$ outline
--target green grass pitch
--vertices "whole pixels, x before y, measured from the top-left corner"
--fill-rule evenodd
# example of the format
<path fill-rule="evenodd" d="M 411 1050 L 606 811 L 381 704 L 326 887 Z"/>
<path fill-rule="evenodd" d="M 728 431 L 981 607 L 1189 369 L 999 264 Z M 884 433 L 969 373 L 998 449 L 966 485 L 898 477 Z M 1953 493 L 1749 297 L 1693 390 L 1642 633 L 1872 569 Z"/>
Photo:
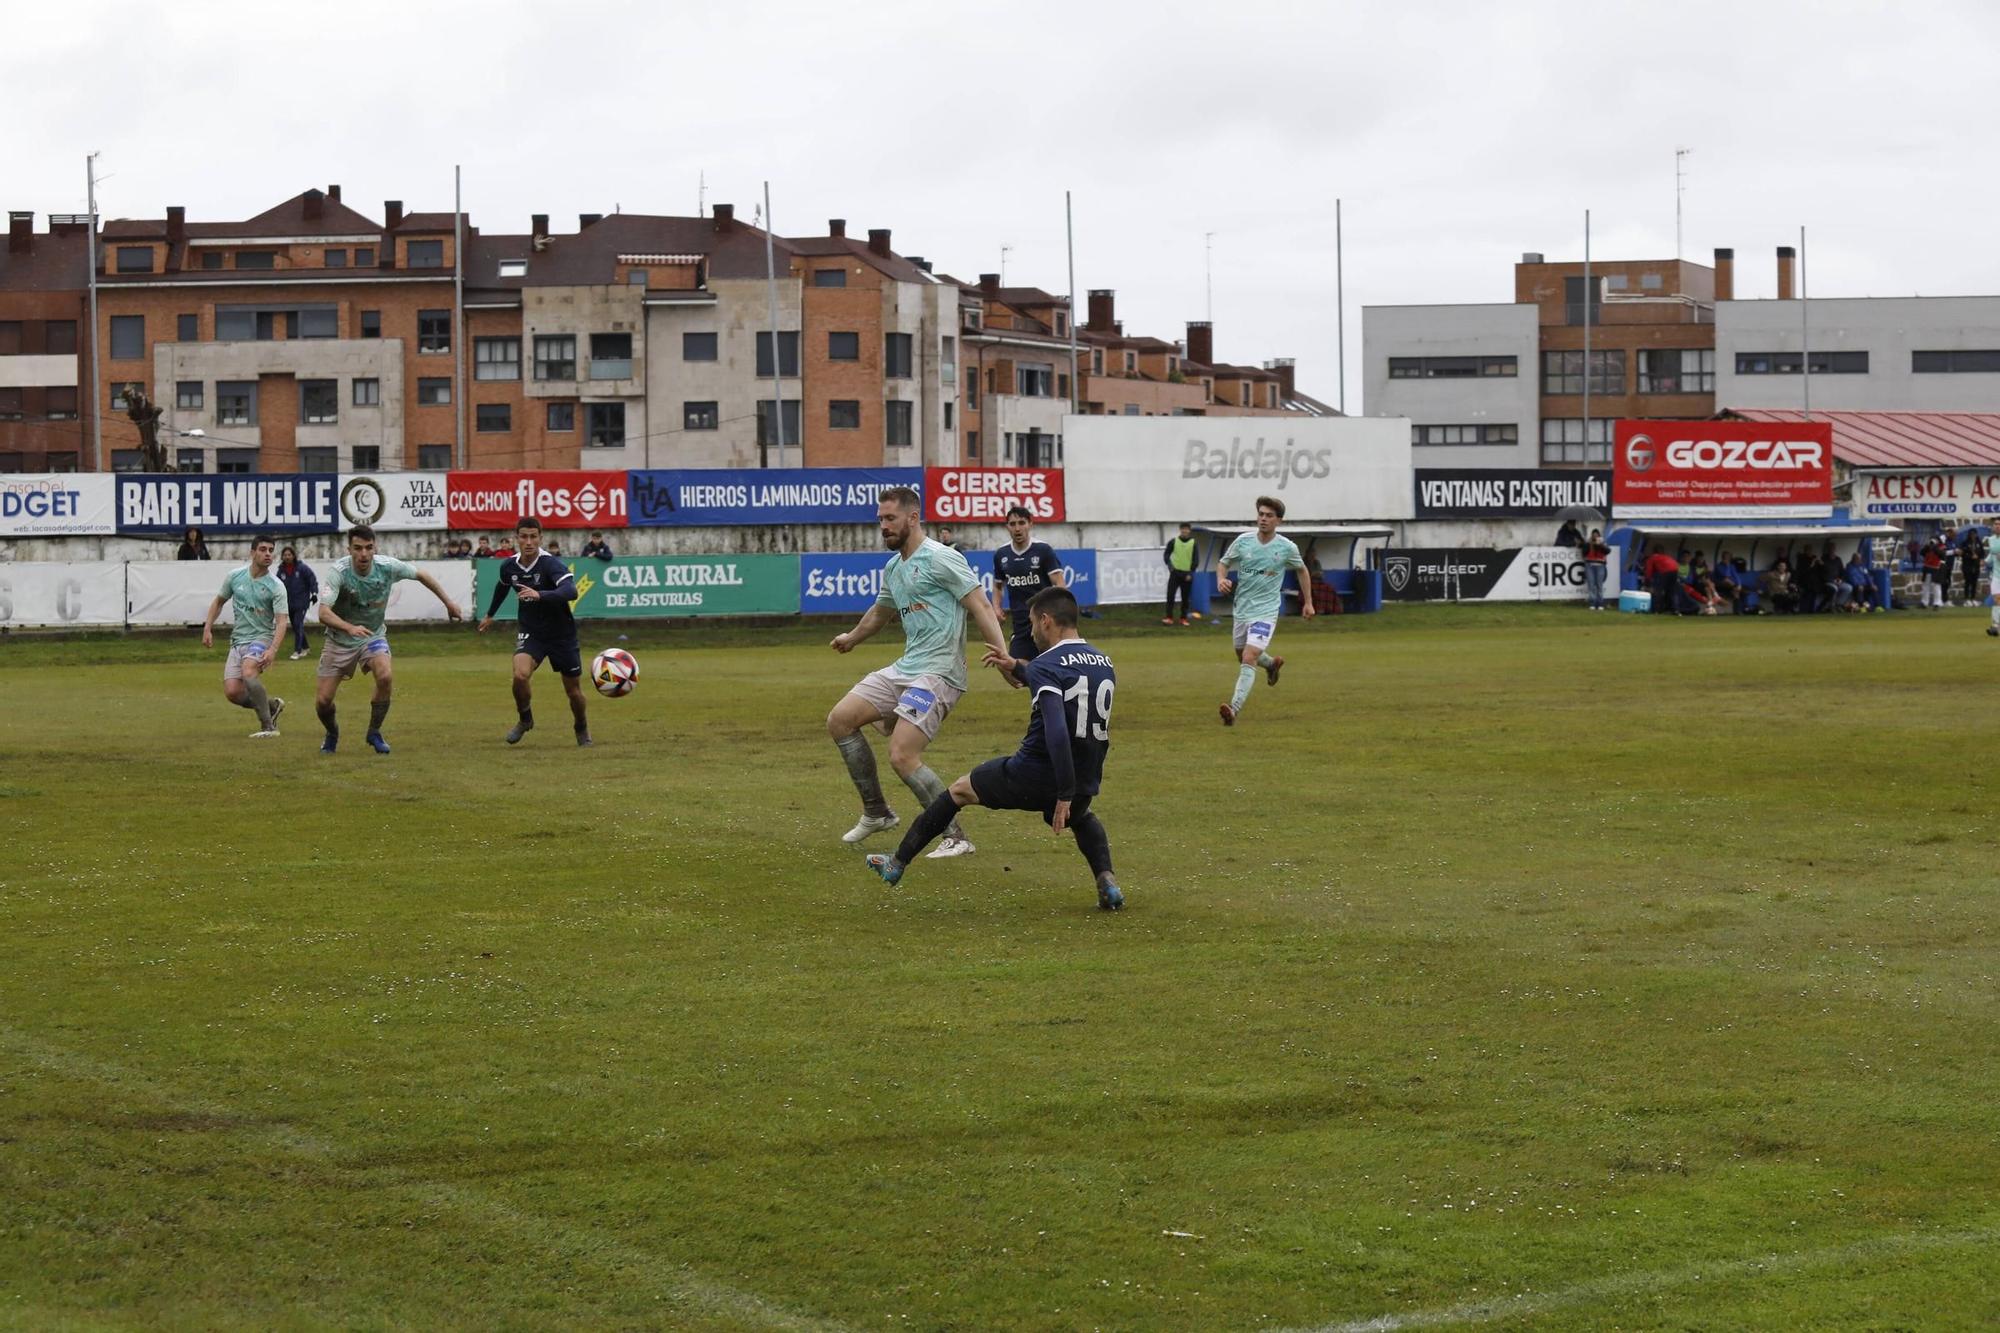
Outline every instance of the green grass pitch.
<path fill-rule="evenodd" d="M 390 758 L 364 748 L 365 683 L 343 690 L 344 752 L 318 756 L 309 662 L 278 662 L 273 680 L 293 706 L 275 743 L 219 697 L 221 654 L 182 638 L 0 639 L 0 1328 L 917 1328 L 930 1329 L 1989 1327 L 2000 1323 L 2000 887 L 1992 856 L 2000 770 L 2000 651 L 1978 613 L 1670 622 L 1560 608 L 1419 607 L 1280 628 L 1286 672 L 1226 731 L 1215 716 L 1234 679 L 1221 627 L 1166 631 L 1133 612 L 1085 626 L 1120 670 L 1103 814 L 1130 906 L 1101 915 L 1082 858 L 1031 815 L 970 811 L 975 857 L 921 862 L 891 891 L 839 840 L 857 806 L 822 719 L 853 679 L 894 657 L 894 630 L 844 659 L 824 647 L 835 626 L 635 628 L 638 692 L 591 703 L 598 747 L 577 751 L 553 677 L 537 676 L 538 732 L 510 750 L 506 637 L 400 629 Z M 1027 702 L 984 673 L 930 752 L 946 780 L 1018 741 Z"/>

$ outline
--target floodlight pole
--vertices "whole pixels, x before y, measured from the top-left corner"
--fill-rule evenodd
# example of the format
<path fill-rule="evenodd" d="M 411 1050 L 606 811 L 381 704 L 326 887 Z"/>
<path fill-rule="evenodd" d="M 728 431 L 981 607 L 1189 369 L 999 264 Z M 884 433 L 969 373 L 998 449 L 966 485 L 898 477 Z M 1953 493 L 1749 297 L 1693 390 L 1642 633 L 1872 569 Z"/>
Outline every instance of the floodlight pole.
<path fill-rule="evenodd" d="M 1799 294 L 1801 309 L 1801 372 L 1803 415 L 1808 422 L 1811 418 L 1810 393 L 1809 318 L 1806 294 L 1806 228 L 1801 224 L 1799 248 Z"/>
<path fill-rule="evenodd" d="M 1590 408 L 1592 325 L 1594 291 L 1591 275 L 1591 231 L 1590 210 L 1586 209 L 1584 215 L 1584 283 L 1583 298 L 1584 345 L 1582 371 L 1582 429 L 1583 459 L 1588 466 L 1590 456 L 1589 441 L 1591 417 Z"/>
<path fill-rule="evenodd" d="M 98 391 L 101 377 L 97 302 L 98 228 L 95 201 L 95 181 L 94 162 L 99 153 L 93 152 L 86 157 L 87 179 L 87 275 L 90 363 L 90 383 L 86 391 L 90 401 L 92 456 L 88 470 L 97 470 L 103 466 L 101 422 L 103 405 Z"/>
<path fill-rule="evenodd" d="M 1346 415 L 1345 382 L 1344 323 L 1344 271 L 1342 223 L 1342 201 L 1336 198 L 1336 294 L 1337 316 L 1338 404 L 1340 415 Z"/>
<path fill-rule="evenodd" d="M 766 180 L 763 185 L 764 195 L 764 225 L 766 234 L 767 286 L 774 389 L 773 410 L 774 428 L 778 449 L 778 467 L 785 466 L 786 438 L 783 419 L 783 386 L 781 344 L 775 270 L 774 248 L 769 186 Z M 768 454 L 760 449 L 760 466 L 769 467 Z"/>

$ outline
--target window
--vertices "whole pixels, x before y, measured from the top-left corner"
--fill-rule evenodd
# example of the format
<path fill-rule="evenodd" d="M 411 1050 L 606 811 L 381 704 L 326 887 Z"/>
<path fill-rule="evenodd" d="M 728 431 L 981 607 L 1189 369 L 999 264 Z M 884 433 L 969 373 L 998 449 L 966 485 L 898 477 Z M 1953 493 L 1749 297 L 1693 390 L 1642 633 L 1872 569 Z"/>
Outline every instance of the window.
<path fill-rule="evenodd" d="M 199 341 L 199 316 L 195 314 L 179 314 L 176 321 L 176 341 L 185 342 Z"/>
<path fill-rule="evenodd" d="M 576 341 L 574 335 L 541 335 L 534 338 L 534 378 L 538 381 L 573 381 L 575 377 Z"/>
<path fill-rule="evenodd" d="M 828 359 L 836 361 L 859 361 L 859 334 L 855 332 L 828 332 Z"/>
<path fill-rule="evenodd" d="M 907 447 L 913 443 L 913 406 L 909 401 L 891 400 L 886 403 L 886 443 L 891 447 Z"/>
<path fill-rule="evenodd" d="M 201 261 L 201 268 L 205 270 L 220 270 L 223 266 L 223 254 L 219 251 L 207 251 L 202 254 Z"/>
<path fill-rule="evenodd" d="M 443 240 L 411 240 L 406 243 L 406 256 L 407 266 L 412 269 L 443 267 Z"/>
<path fill-rule="evenodd" d="M 1638 389 L 1639 393 L 1714 393 L 1714 349 L 1689 349 L 1646 349 L 1639 352 Z"/>
<path fill-rule="evenodd" d="M 630 334 L 610 333 L 593 333 L 590 337 L 590 379 L 595 380 L 622 380 L 632 378 L 632 338 Z"/>
<path fill-rule="evenodd" d="M 206 471 L 206 460 L 205 451 L 197 446 L 190 448 L 180 448 L 176 450 L 175 471 L 182 473 L 202 473 Z"/>
<path fill-rule="evenodd" d="M 1592 326 L 1602 323 L 1601 308 L 1604 278 L 1594 274 L 1587 285 L 1581 276 L 1565 277 L 1565 323 L 1578 327 L 1588 321 Z"/>
<path fill-rule="evenodd" d="M 253 341 L 258 335 L 258 320 L 255 312 L 236 310 L 218 310 L 215 317 L 217 339 L 221 341 Z"/>
<path fill-rule="evenodd" d="M 1515 377 L 1518 373 L 1518 358 L 1514 356 L 1473 356 L 1469 357 L 1390 357 L 1389 362 L 1390 379 L 1463 378 L 1474 377 Z"/>
<path fill-rule="evenodd" d="M 476 404 L 476 430 L 483 432 L 505 432 L 511 430 L 511 404 Z"/>
<path fill-rule="evenodd" d="M 200 410 L 204 408 L 205 385 L 203 381 L 179 381 L 176 387 L 176 408 L 183 410 Z"/>
<path fill-rule="evenodd" d="M 1124 368 L 1129 375 L 1137 370 L 1137 359 L 1136 352 L 1130 351 L 1124 352 Z"/>
<path fill-rule="evenodd" d="M 545 429 L 550 432 L 573 432 L 575 428 L 575 404 L 566 402 L 553 402 L 546 405 Z"/>
<path fill-rule="evenodd" d="M 1589 422 L 1588 444 L 1585 443 L 1584 423 L 1581 418 L 1545 418 L 1542 423 L 1541 461 L 1545 463 L 1585 463 L 1608 464 L 1611 459 L 1612 418 L 1593 418 Z"/>
<path fill-rule="evenodd" d="M 452 446 L 447 444 L 420 444 L 418 450 L 418 467 L 423 470 L 440 471 L 449 469 L 452 464 Z M 360 468 L 360 457 L 361 449 L 356 449 L 356 468 Z"/>
<path fill-rule="evenodd" d="M 371 378 L 355 378 L 352 382 L 352 405 L 359 407 L 380 406 L 380 379 Z"/>
<path fill-rule="evenodd" d="M 145 319 L 143 315 L 112 315 L 110 319 L 110 360 L 129 360 L 142 358 L 144 354 L 145 332 Z"/>
<path fill-rule="evenodd" d="M 0 421 L 19 421 L 23 419 L 24 394 L 22 389 L 17 387 L 0 388 Z"/>
<path fill-rule="evenodd" d="M 1122 415 L 1127 416 L 1138 416 L 1142 414 L 1139 405 L 1128 403 L 1123 406 Z"/>
<path fill-rule="evenodd" d="M 860 429 L 860 404 L 858 400 L 832 400 L 829 404 L 829 427 L 833 429 Z"/>
<path fill-rule="evenodd" d="M 73 320 L 50 320 L 45 325 L 45 353 L 49 355 L 71 355 L 77 352 L 77 322 Z"/>
<path fill-rule="evenodd" d="M 301 423 L 306 424 L 332 424 L 338 420 L 338 381 L 329 379 L 299 380 Z"/>
<path fill-rule="evenodd" d="M 448 378 L 419 378 L 418 383 L 417 401 L 419 405 L 449 405 L 452 401 L 452 381 Z"/>
<path fill-rule="evenodd" d="M 381 313 L 377 310 L 362 310 L 360 314 L 360 338 L 379 338 L 381 334 Z"/>
<path fill-rule="evenodd" d="M 338 471 L 337 448 L 322 445 L 298 448 L 298 470 L 303 473 L 332 473 Z"/>
<path fill-rule="evenodd" d="M 757 405 L 757 445 L 775 445 L 779 442 L 772 416 L 773 404 L 771 400 L 760 400 Z M 784 433 L 784 442 L 789 445 L 796 445 L 802 442 L 800 407 L 798 400 L 786 400 L 783 404 L 782 424 Z"/>
<path fill-rule="evenodd" d="M 815 270 L 813 274 L 813 286 L 821 288 L 843 288 L 847 286 L 847 270 L 839 268 Z"/>
<path fill-rule="evenodd" d="M 1015 367 L 1016 379 L 1016 392 L 1021 396 L 1048 398 L 1053 396 L 1053 366 L 1045 364 L 1020 364 Z"/>
<path fill-rule="evenodd" d="M 323 265 L 327 268 L 345 268 L 348 264 L 348 251 L 343 248 L 340 249 L 327 249 L 323 256 Z"/>
<path fill-rule="evenodd" d="M 1584 392 L 1584 353 L 1580 350 L 1543 352 L 1544 395 L 1580 394 Z M 1592 394 L 1621 395 L 1625 393 L 1625 354 L 1623 350 L 1590 352 L 1591 368 L 1589 390 Z"/>
<path fill-rule="evenodd" d="M 910 378 L 912 374 L 913 337 L 909 334 L 892 333 L 885 335 L 885 376 L 891 378 Z"/>
<path fill-rule="evenodd" d="M 628 270 L 627 281 L 629 285 L 644 287 L 649 286 L 649 276 L 648 271 L 642 268 L 633 268 Z"/>
<path fill-rule="evenodd" d="M 1740 375 L 1799 374 L 1802 361 L 1801 354 L 1797 352 L 1753 352 L 1736 354 L 1736 373 Z M 1869 353 L 1865 351 L 1848 352 L 1814 351 L 1810 353 L 1810 371 L 1814 374 L 1841 373 L 1865 374 L 1869 372 Z M 1913 370 L 1922 368 L 1913 363 Z"/>
<path fill-rule="evenodd" d="M 116 270 L 121 273 L 152 272 L 154 260 L 152 248 L 144 246 L 136 247 L 120 246 L 116 252 Z"/>
<path fill-rule="evenodd" d="M 376 253 L 374 247 L 355 247 L 353 254 L 354 267 L 374 267 L 376 263 Z"/>
<path fill-rule="evenodd" d="M 73 386 L 52 386 L 44 389 L 44 406 L 47 419 L 53 421 L 76 419 L 78 411 L 77 387 Z"/>
<path fill-rule="evenodd" d="M 957 340 L 952 337 L 944 337 L 941 341 L 940 372 L 940 383 L 946 386 L 954 385 L 956 381 L 957 359 Z"/>
<path fill-rule="evenodd" d="M 352 449 L 352 467 L 357 471 L 374 471 L 380 469 L 380 446 L 357 446 Z"/>
<path fill-rule="evenodd" d="M 219 381 L 217 385 L 217 406 L 216 413 L 218 425 L 228 426 L 257 424 L 257 381 Z"/>
<path fill-rule="evenodd" d="M 236 253 L 234 267 L 239 270 L 271 270 L 275 268 L 275 253 L 264 251 L 243 251 Z"/>
<path fill-rule="evenodd" d="M 980 407 L 980 387 L 979 378 L 976 372 L 965 377 L 965 392 L 967 411 L 978 411 Z"/>
<path fill-rule="evenodd" d="M 798 345 L 799 334 L 795 332 L 780 332 L 779 372 L 785 377 L 795 377 L 799 374 Z M 756 365 L 755 374 L 759 377 L 772 377 L 771 336 L 769 332 L 759 332 L 756 336 Z"/>
<path fill-rule="evenodd" d="M 687 332 L 682 334 L 683 360 L 712 362 L 718 359 L 717 335 L 712 332 Z"/>
<path fill-rule="evenodd" d="M 625 403 L 594 403 L 586 405 L 587 415 L 587 444 L 591 447 L 622 447 L 625 442 Z"/>
<path fill-rule="evenodd" d="M 685 401 L 683 405 L 683 429 L 689 431 L 703 431 L 719 429 L 719 404 L 715 401 Z"/>
<path fill-rule="evenodd" d="M 114 449 L 112 453 L 112 467 L 114 472 L 140 472 L 142 461 L 140 451 L 136 449 Z"/>
<path fill-rule="evenodd" d="M 254 448 L 217 449 L 217 472 L 227 474 L 248 474 L 255 470 L 257 452 Z"/>
<path fill-rule="evenodd" d="M 436 309 L 418 311 L 418 352 L 423 353 L 449 353 L 451 349 L 451 311 Z"/>
<path fill-rule="evenodd" d="M 336 307 L 314 307 L 302 309 L 298 314 L 297 336 L 309 339 L 330 339 L 338 336 L 338 315 Z"/>
<path fill-rule="evenodd" d="M 45 455 L 44 468 L 51 473 L 72 473 L 77 471 L 79 455 L 74 451 L 65 451 L 59 452 L 51 451 Z"/>
<path fill-rule="evenodd" d="M 117 412 L 127 411 L 128 400 L 142 393 L 144 387 L 142 382 L 113 382 L 110 386 L 110 410 Z"/>
<path fill-rule="evenodd" d="M 1063 399 L 1070 399 L 1070 379 L 1068 373 L 1057 374 L 1057 389 L 1056 396 Z"/>
<path fill-rule="evenodd" d="M 524 259 L 504 259 L 498 262 L 498 276 L 502 278 L 517 278 L 526 276 L 528 261 Z"/>
<path fill-rule="evenodd" d="M 954 430 L 955 403 L 946 400 L 943 404 L 943 426 L 946 431 Z"/>
<path fill-rule="evenodd" d="M 1011 431 L 1003 435 L 1003 463 L 1012 463 L 1014 450 L 1014 435 Z"/>
<path fill-rule="evenodd" d="M 979 455 L 979 432 L 975 430 L 966 432 L 966 456 L 970 459 L 977 459 Z"/>
<path fill-rule="evenodd" d="M 520 377 L 520 360 L 521 346 L 519 337 L 475 338 L 475 379 L 487 381 L 517 381 Z"/>
<path fill-rule="evenodd" d="M 1518 424 L 1500 424 L 1428 425 L 1413 426 L 1412 444 L 1421 446 L 1518 445 Z"/>
<path fill-rule="evenodd" d="M 1101 376 L 1104 372 L 1103 352 L 1100 348 L 1091 350 L 1090 373 Z M 1392 358 L 1392 367 L 1394 362 Z"/>

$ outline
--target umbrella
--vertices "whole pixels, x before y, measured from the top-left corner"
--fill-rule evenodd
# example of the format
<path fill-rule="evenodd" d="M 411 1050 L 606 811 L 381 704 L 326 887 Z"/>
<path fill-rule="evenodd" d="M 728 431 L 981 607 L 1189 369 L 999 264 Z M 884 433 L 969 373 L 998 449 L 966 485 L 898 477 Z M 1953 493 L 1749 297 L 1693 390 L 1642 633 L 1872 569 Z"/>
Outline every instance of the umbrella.
<path fill-rule="evenodd" d="M 1570 504 L 1559 509 L 1555 515 L 1558 519 L 1601 523 L 1605 520 L 1603 513 L 1595 507 L 1584 504 Z"/>

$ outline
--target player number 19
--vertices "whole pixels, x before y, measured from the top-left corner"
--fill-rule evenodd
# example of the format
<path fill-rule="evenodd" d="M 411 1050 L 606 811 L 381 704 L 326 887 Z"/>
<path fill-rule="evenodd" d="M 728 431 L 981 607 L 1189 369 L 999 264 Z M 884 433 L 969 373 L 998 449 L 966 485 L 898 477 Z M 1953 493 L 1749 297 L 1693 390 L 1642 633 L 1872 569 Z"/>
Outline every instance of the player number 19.
<path fill-rule="evenodd" d="M 1111 708 L 1115 682 L 1108 678 L 1101 681 L 1095 697 L 1095 721 L 1092 717 L 1092 701 L 1089 694 L 1089 678 L 1080 676 L 1064 693 L 1065 701 L 1077 701 L 1075 734 L 1077 739 L 1094 738 L 1101 741 L 1108 740 L 1108 719 Z"/>

